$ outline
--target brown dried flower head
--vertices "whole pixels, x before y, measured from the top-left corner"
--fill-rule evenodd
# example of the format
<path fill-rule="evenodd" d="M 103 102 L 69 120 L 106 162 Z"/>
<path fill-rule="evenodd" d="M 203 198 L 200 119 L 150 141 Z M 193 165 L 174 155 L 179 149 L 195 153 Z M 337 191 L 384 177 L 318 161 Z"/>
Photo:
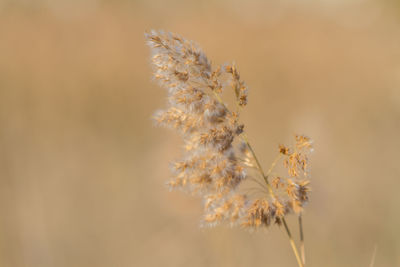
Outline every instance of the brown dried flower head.
<path fill-rule="evenodd" d="M 268 172 L 264 173 L 246 137 L 243 124 L 239 123 L 240 111 L 247 103 L 247 87 L 240 77 L 237 67 L 233 64 L 214 67 L 198 45 L 175 34 L 158 31 L 149 31 L 145 36 L 151 49 L 154 77 L 168 92 L 168 105 L 166 109 L 157 112 L 154 117 L 157 124 L 175 129 L 182 135 L 185 146 L 183 158 L 173 164 L 172 169 L 174 177 L 168 184 L 171 189 L 179 189 L 201 196 L 204 201 L 205 214 L 203 220 L 204 224 L 211 226 L 223 222 L 249 227 L 268 226 L 273 223 L 281 223 L 284 216 L 291 212 L 300 213 L 308 199 L 309 188 L 308 171 L 308 155 L 312 148 L 310 139 L 304 136 L 296 136 L 296 144 L 291 148 L 280 145 L 277 159 Z M 232 90 L 236 98 L 237 106 L 236 110 L 229 110 L 222 100 L 221 93 L 225 90 Z M 272 177 L 272 171 L 280 160 L 288 170 L 287 174 Z M 271 175 L 272 183 L 268 180 Z"/>

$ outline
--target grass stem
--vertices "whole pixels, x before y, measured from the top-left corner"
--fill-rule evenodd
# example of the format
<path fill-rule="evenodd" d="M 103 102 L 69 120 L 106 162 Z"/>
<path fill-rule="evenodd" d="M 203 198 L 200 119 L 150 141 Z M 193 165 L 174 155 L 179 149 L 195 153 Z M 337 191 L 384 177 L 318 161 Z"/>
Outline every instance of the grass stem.
<path fill-rule="evenodd" d="M 300 249 L 301 257 L 303 265 L 305 265 L 305 248 L 304 237 L 303 226 L 302 217 L 302 213 L 300 213 L 298 217 L 299 228 L 300 238 Z"/>
<path fill-rule="evenodd" d="M 304 267 L 304 265 L 301 259 L 298 251 L 294 241 L 291 234 L 290 230 L 286 222 L 285 218 L 282 218 L 282 221 L 283 223 L 291 245 L 292 249 L 294 253 L 299 267 Z"/>

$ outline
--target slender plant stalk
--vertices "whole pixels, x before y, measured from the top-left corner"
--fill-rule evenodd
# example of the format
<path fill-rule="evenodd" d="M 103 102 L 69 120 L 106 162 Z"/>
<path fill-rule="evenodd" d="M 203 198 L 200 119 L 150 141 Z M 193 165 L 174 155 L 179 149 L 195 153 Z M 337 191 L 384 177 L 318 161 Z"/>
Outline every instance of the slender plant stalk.
<path fill-rule="evenodd" d="M 297 262 L 299 266 L 300 267 L 304 267 L 304 265 L 301 259 L 298 251 L 294 241 L 292 237 L 291 233 L 287 224 L 285 218 L 282 218 L 283 223 L 285 227 L 286 232 L 289 238 L 289 241 L 291 245 L 296 258 Z"/>
<path fill-rule="evenodd" d="M 302 217 L 302 213 L 300 213 L 298 217 L 299 228 L 300 236 L 300 249 L 302 261 L 303 265 L 305 265 L 305 250 L 304 235 L 303 228 Z"/>
<path fill-rule="evenodd" d="M 272 197 L 275 197 L 275 195 L 270 184 L 269 185 L 268 176 L 280 158 L 281 154 L 276 158 L 268 171 L 268 175 L 265 175 L 265 174 L 258 159 L 245 134 L 242 134 L 241 136 L 243 140 L 244 140 L 257 164 L 257 167 L 264 178 L 265 181 L 269 191 Z M 289 239 L 290 244 L 295 255 L 299 267 L 304 267 L 304 264 L 300 257 L 298 250 L 293 239 L 289 228 L 284 217 L 283 216 L 282 221 L 283 223 L 287 234 Z M 301 233 L 302 235 L 302 230 Z"/>

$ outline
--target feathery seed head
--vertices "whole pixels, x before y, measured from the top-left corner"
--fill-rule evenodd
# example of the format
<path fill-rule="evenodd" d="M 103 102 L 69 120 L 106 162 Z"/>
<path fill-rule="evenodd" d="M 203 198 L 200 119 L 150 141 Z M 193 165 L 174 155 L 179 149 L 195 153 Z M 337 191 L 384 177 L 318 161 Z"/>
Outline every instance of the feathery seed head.
<path fill-rule="evenodd" d="M 267 181 L 269 173 L 265 176 L 257 159 L 244 134 L 244 125 L 239 123 L 239 110 L 247 104 L 247 87 L 242 80 L 235 64 L 214 67 L 198 45 L 175 34 L 152 30 L 145 35 L 151 49 L 154 77 L 168 92 L 168 104 L 165 110 L 157 111 L 153 118 L 159 125 L 175 129 L 181 134 L 185 145 L 184 157 L 170 166 L 174 177 L 167 185 L 172 189 L 180 189 L 203 197 L 205 212 L 203 223 L 211 226 L 224 222 L 245 227 L 255 227 L 268 226 L 273 223 L 280 224 L 284 216 L 291 212 L 301 212 L 303 205 L 308 201 L 309 184 L 307 168 L 308 164 L 308 154 L 312 149 L 311 140 L 304 136 L 296 136 L 296 145 L 292 148 L 281 145 L 279 151 L 289 175 L 288 179 L 281 175 L 273 179 L 271 185 Z M 224 89 L 232 89 L 235 95 L 238 110 L 234 111 L 229 110 L 220 97 Z M 246 183 L 255 184 L 258 195 L 244 190 Z M 258 171 L 254 176 L 249 174 Z"/>

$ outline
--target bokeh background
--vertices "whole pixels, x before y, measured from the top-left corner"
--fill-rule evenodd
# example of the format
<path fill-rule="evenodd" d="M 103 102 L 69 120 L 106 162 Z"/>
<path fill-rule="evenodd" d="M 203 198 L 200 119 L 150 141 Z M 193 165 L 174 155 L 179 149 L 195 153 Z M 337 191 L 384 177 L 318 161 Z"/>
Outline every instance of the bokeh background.
<path fill-rule="evenodd" d="M 308 266 L 369 266 L 376 247 L 376 266 L 400 266 L 400 19 L 398 1 L 329 0 L 319 1 L 206 0 L 198 1 L 170 0 L 134 1 L 0 0 L 0 266 L 11 267 L 172 266 L 297 266 L 284 232 L 277 227 L 253 233 L 225 226 L 212 229 L 198 228 L 202 210 L 200 200 L 178 192 L 169 193 L 163 183 L 169 178 L 168 163 L 180 156 L 181 142 L 176 133 L 154 127 L 151 118 L 154 111 L 164 106 L 166 93 L 151 81 L 149 51 L 144 42 L 143 31 L 155 28 L 176 32 L 198 42 L 215 64 L 235 61 L 250 89 L 249 104 L 243 114 L 247 132 L 264 166 L 268 167 L 275 156 L 278 143 L 288 142 L 294 133 L 307 134 L 315 140 L 315 151 L 312 158 L 312 196 L 304 217 Z M 288 221 L 295 228 L 295 219 Z"/>

